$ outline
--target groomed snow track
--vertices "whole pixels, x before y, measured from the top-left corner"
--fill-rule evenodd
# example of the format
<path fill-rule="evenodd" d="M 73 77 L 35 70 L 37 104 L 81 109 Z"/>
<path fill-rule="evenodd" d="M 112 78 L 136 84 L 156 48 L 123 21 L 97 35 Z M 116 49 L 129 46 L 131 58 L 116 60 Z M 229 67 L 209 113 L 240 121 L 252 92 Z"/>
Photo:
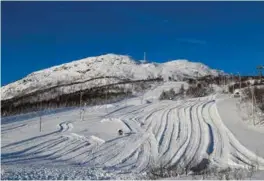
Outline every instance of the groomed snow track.
<path fill-rule="evenodd" d="M 257 163 L 260 169 L 264 169 L 264 159 L 259 157 L 254 153 L 245 148 L 234 136 L 222 122 L 217 110 L 215 100 L 215 96 L 192 99 L 184 101 L 163 101 L 156 103 L 135 106 L 131 106 L 118 110 L 114 110 L 106 115 L 109 117 L 121 119 L 131 131 L 121 136 L 108 140 L 103 143 L 90 142 L 88 137 L 80 137 L 83 139 L 72 139 L 77 136 L 65 136 L 70 129 L 79 122 L 69 123 L 64 122 L 60 124 L 60 131 L 56 131 L 45 135 L 6 145 L 2 148 L 2 164 L 27 162 L 41 160 L 50 160 L 60 162 L 66 162 L 85 166 L 89 166 L 119 170 L 123 172 L 141 172 L 146 170 L 155 163 L 157 165 L 161 163 L 170 166 L 192 167 L 197 165 L 205 158 L 210 160 L 213 165 L 224 167 L 228 165 L 237 166 L 249 166 Z"/>

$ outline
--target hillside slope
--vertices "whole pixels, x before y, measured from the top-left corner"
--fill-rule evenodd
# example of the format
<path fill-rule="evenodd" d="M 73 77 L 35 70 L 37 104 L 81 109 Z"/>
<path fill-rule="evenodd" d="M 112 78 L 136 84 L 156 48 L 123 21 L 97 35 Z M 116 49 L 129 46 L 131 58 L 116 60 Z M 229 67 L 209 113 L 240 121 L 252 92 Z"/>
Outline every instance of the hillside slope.
<path fill-rule="evenodd" d="M 4 100 L 23 95 L 36 91 L 63 84 L 68 84 L 74 82 L 82 81 L 105 76 L 113 77 L 114 78 L 109 80 L 100 79 L 93 81 L 93 85 L 99 86 L 114 82 L 116 78 L 134 80 L 138 80 L 161 77 L 165 80 L 171 79 L 176 80 L 181 80 L 185 78 L 210 75 L 216 76 L 221 72 L 216 70 L 211 69 L 207 66 L 201 63 L 196 63 L 185 60 L 176 60 L 164 63 L 151 63 L 141 64 L 127 56 L 112 54 L 108 54 L 100 56 L 87 58 L 60 65 L 34 72 L 22 79 L 2 87 L 1 90 L 1 99 Z M 74 89 L 78 91 L 79 87 Z"/>
<path fill-rule="evenodd" d="M 140 97 L 130 99 L 109 105 L 83 107 L 83 114 L 84 119 L 80 121 L 80 109 L 74 108 L 51 114 L 41 114 L 42 127 L 40 133 L 40 118 L 34 113 L 19 116 L 7 117 L 2 120 L 2 130 L 1 162 L 5 172 L 2 178 L 32 178 L 36 179 L 47 178 L 48 173 L 55 179 L 66 176 L 75 179 L 79 177 L 87 179 L 90 175 L 82 172 L 75 173 L 76 169 L 81 170 L 85 167 L 88 171 L 92 168 L 103 169 L 109 173 L 132 174 L 137 178 L 152 167 L 162 163 L 168 166 L 174 166 L 178 169 L 184 168 L 192 170 L 204 160 L 210 160 L 210 167 L 225 168 L 243 168 L 242 172 L 247 174 L 247 168 L 257 162 L 259 170 L 264 170 L 264 160 L 261 154 L 256 153 L 254 148 L 245 145 L 240 136 L 236 134 L 226 125 L 221 113 L 222 106 L 218 107 L 218 101 L 217 96 L 211 96 L 196 98 L 179 101 L 164 101 L 149 103 L 141 103 Z M 232 114 L 233 106 L 227 105 L 224 114 Z M 54 170 L 55 167 L 56 172 L 43 173 L 35 170 Z M 93 173 L 99 176 L 104 176 L 103 170 Z M 263 137 L 259 137 L 253 141 L 260 144 Z M 119 128 L 124 131 L 124 135 L 118 135 Z M 240 130 L 245 135 L 249 135 L 248 131 Z M 35 169 L 42 165 L 45 169 Z M 235 122 L 231 118 L 228 122 Z M 106 175 L 111 178 L 115 176 Z M 65 169 L 70 170 L 65 173 Z"/>

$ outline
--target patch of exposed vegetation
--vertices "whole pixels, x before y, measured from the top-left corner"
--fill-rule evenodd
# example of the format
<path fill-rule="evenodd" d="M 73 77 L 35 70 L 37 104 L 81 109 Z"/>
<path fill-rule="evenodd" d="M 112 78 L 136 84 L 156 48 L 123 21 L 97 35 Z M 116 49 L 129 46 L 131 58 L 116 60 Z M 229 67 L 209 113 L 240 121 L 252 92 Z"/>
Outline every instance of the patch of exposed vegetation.
<path fill-rule="evenodd" d="M 167 91 L 163 91 L 160 96 L 159 99 L 160 100 L 175 100 L 177 98 L 183 98 L 184 96 L 184 91 L 185 93 L 184 86 L 182 83 L 180 90 L 179 88 L 179 92 L 177 94 L 173 88 L 171 88 L 171 89 Z"/>
<path fill-rule="evenodd" d="M 195 85 L 190 85 L 190 87 L 188 88 L 186 92 L 186 96 L 191 97 L 202 97 L 207 96 L 213 93 L 214 91 L 214 89 L 212 87 L 205 84 L 201 84 L 199 83 Z"/>

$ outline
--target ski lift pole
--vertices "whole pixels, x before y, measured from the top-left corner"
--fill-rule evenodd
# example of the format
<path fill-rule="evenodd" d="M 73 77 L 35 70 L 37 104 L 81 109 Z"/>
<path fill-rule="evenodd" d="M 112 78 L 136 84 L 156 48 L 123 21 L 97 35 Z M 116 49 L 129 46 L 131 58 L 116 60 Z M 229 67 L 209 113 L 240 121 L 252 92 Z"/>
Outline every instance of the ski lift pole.
<path fill-rule="evenodd" d="M 42 129 L 42 122 L 41 111 L 43 110 L 40 110 L 39 113 L 39 120 L 40 120 L 39 125 L 40 127 L 39 128 L 41 133 Z M 40 102 L 41 106 L 39 107 L 42 107 L 42 102 L 41 104 Z"/>
<path fill-rule="evenodd" d="M 107 102 L 108 96 L 108 88 L 106 91 L 106 111 L 108 114 L 108 105 L 107 107 L 108 100 Z"/>
<path fill-rule="evenodd" d="M 128 90 L 129 84 L 126 89 L 125 102 L 125 108 L 127 106 L 127 102 L 128 94 Z"/>
<path fill-rule="evenodd" d="M 252 103 L 252 116 L 254 126 L 255 124 L 255 119 L 254 110 L 255 112 L 254 105 L 254 91 L 252 87 L 253 86 L 249 86 L 251 87 L 251 91 Z"/>
<path fill-rule="evenodd" d="M 105 105 L 106 111 L 108 114 L 108 105 L 107 107 L 108 100 L 107 102 L 108 98 L 108 88 L 106 85 L 106 90 L 105 95 L 106 93 L 105 100 L 106 98 L 105 102 L 106 104 Z M 106 84 L 107 86 L 106 76 L 104 76 L 105 82 L 106 80 Z"/>
<path fill-rule="evenodd" d="M 240 95 L 240 103 L 242 99 L 241 94 L 242 91 L 241 90 L 242 87 L 241 82 L 241 76 L 239 72 L 238 71 L 239 80 L 240 92 L 239 91 Z"/>
<path fill-rule="evenodd" d="M 224 89 L 226 92 L 226 75 L 224 75 Z"/>
<path fill-rule="evenodd" d="M 82 112 L 83 114 L 82 100 L 83 93 L 81 90 L 80 95 L 80 104 L 79 102 L 80 106 L 79 104 L 80 114 L 80 119 L 82 122 Z"/>
<path fill-rule="evenodd" d="M 232 84 L 233 90 L 232 88 L 234 94 L 234 78 L 233 74 L 231 74 L 232 78 Z"/>
<path fill-rule="evenodd" d="M 39 119 L 40 117 L 40 121 L 39 124 L 40 122 L 40 127 L 39 128 L 41 133 L 42 129 L 42 119 L 40 115 Z"/>

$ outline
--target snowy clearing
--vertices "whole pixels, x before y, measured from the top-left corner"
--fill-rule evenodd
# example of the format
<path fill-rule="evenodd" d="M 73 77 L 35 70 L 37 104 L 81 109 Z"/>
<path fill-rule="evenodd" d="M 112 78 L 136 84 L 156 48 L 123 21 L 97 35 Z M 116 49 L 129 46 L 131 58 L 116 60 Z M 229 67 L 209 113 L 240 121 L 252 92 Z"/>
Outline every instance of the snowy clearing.
<path fill-rule="evenodd" d="M 4 170 L 11 170 L 15 167 L 20 176 L 7 172 L 3 174 L 3 178 L 26 178 L 20 175 L 31 173 L 44 174 L 45 170 L 35 172 L 31 169 L 39 166 L 50 167 L 60 166 L 55 172 L 60 175 L 50 177 L 38 176 L 31 178 L 50 179 L 65 178 L 60 172 L 60 168 L 91 168 L 95 168 L 102 171 L 79 171 L 91 174 L 86 177 L 72 175 L 67 178 L 74 179 L 83 178 L 87 179 L 108 178 L 123 178 L 124 175 L 128 176 L 145 173 L 151 165 L 162 163 L 168 166 L 194 167 L 204 159 L 210 159 L 211 166 L 245 168 L 257 163 L 259 169 L 264 170 L 263 145 L 264 131 L 253 132 L 249 129 L 242 128 L 242 124 L 237 123 L 241 117 L 234 115 L 236 107 L 230 101 L 235 102 L 235 99 L 225 98 L 221 96 L 209 96 L 201 98 L 195 98 L 177 101 L 164 101 L 140 104 L 141 97 L 129 99 L 110 106 L 97 106 L 84 108 L 83 120 L 80 119 L 80 109 L 72 109 L 53 113 L 42 116 L 42 131 L 39 133 L 39 118 L 34 114 L 24 119 L 19 119 L 20 116 L 1 119 L 6 123 L 2 125 L 2 155 L 1 159 Z M 123 130 L 125 134 L 120 136 L 118 132 L 119 128 Z M 115 173 L 108 175 L 113 170 Z M 151 95 L 150 91 L 145 95 Z"/>

